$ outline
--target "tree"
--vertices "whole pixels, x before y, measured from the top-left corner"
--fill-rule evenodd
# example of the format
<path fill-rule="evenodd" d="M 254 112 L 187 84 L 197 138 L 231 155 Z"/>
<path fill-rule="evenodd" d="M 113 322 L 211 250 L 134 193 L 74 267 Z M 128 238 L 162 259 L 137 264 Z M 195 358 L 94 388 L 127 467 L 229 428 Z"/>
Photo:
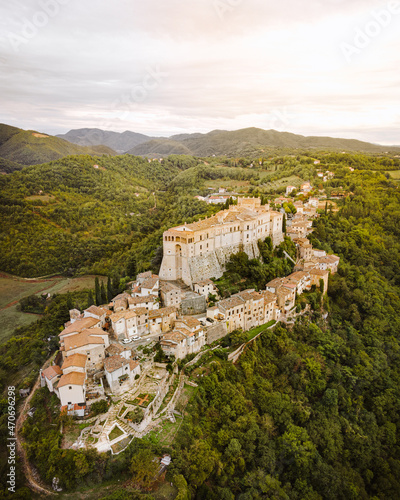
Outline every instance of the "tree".
<path fill-rule="evenodd" d="M 103 280 L 101 283 L 100 296 L 101 294 L 101 304 L 105 304 L 107 301 L 107 294 L 105 288 Z"/>
<path fill-rule="evenodd" d="M 190 500 L 191 496 L 189 490 L 188 485 L 183 475 L 179 474 L 180 475 L 175 475 L 173 478 L 173 483 L 178 490 L 178 493 L 174 500 Z"/>
<path fill-rule="evenodd" d="M 127 262 L 126 273 L 130 278 L 135 279 L 136 277 L 137 269 L 137 265 L 135 256 L 132 253 L 129 257 Z"/>
<path fill-rule="evenodd" d="M 286 213 L 284 214 L 283 215 L 282 230 L 282 231 L 286 236 Z"/>
<path fill-rule="evenodd" d="M 67 306 L 68 310 L 70 310 L 74 308 L 74 306 L 71 294 L 69 291 L 67 294 Z"/>
<path fill-rule="evenodd" d="M 135 484 L 141 488 L 148 489 L 150 488 L 156 477 L 159 465 L 158 461 L 154 461 L 154 456 L 150 449 L 142 449 L 137 451 L 133 457 L 130 466 L 130 472 L 132 475 L 132 479 Z"/>
<path fill-rule="evenodd" d="M 87 307 L 89 307 L 94 304 L 93 291 L 91 290 L 89 290 L 88 294 L 87 303 Z"/>
<path fill-rule="evenodd" d="M 110 302 L 114 296 L 112 288 L 111 278 L 112 277 L 108 276 L 107 283 L 107 301 Z"/>
<path fill-rule="evenodd" d="M 95 302 L 97 306 L 101 304 L 101 291 L 99 281 L 99 279 L 96 275 L 95 282 Z"/>

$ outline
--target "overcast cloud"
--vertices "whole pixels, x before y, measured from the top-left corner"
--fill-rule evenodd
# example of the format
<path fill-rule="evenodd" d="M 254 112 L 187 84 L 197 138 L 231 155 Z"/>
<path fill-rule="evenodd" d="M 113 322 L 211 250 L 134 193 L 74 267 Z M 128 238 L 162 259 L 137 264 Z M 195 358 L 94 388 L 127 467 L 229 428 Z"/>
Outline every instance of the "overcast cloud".
<path fill-rule="evenodd" d="M 279 0 L 178 0 L 34 0 L 14 1 L 0 0 L 0 122 L 53 134 L 74 128 L 93 127 L 118 131 L 130 130 L 151 135 L 166 136 L 183 132 L 207 132 L 215 128 L 231 130 L 253 126 L 310 135 L 324 135 L 353 138 L 386 144 L 400 144 L 400 1 L 340 0 Z"/>

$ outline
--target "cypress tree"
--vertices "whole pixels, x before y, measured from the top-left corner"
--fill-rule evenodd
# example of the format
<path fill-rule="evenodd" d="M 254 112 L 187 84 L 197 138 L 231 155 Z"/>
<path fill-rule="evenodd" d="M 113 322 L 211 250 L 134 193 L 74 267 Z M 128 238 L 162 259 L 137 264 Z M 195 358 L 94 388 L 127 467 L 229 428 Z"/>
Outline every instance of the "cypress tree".
<path fill-rule="evenodd" d="M 128 276 L 133 279 L 136 278 L 137 267 L 136 264 L 136 260 L 134 256 L 135 255 L 131 255 L 128 260 L 127 264 L 127 268 L 126 270 L 127 276 Z"/>
<path fill-rule="evenodd" d="M 107 296 L 106 291 L 103 280 L 101 283 L 100 291 L 101 299 L 101 304 L 105 304 L 107 301 Z"/>
<path fill-rule="evenodd" d="M 286 214 L 283 214 L 282 232 L 286 235 Z"/>
<path fill-rule="evenodd" d="M 99 281 L 98 277 L 96 275 L 95 282 L 95 302 L 97 306 L 101 304 L 101 293 Z"/>
<path fill-rule="evenodd" d="M 67 305 L 68 311 L 74 308 L 72 297 L 69 291 L 67 294 Z"/>
<path fill-rule="evenodd" d="M 87 307 L 89 307 L 94 304 L 94 301 L 93 294 L 92 290 L 89 290 L 88 294 L 87 303 Z"/>
<path fill-rule="evenodd" d="M 107 285 L 107 299 L 109 303 L 112 299 L 114 295 L 113 293 L 111 280 L 110 276 L 108 276 Z"/>

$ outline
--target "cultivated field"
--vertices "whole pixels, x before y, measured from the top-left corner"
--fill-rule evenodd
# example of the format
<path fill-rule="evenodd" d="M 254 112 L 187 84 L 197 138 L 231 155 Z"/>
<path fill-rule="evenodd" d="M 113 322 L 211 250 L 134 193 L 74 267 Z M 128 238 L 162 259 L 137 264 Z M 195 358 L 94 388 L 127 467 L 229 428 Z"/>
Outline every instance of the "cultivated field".
<path fill-rule="evenodd" d="M 77 278 L 67 278 L 59 276 L 45 279 L 31 280 L 15 277 L 2 273 L 0 276 L 0 318 L 2 327 L 0 333 L 0 343 L 4 342 L 11 337 L 16 328 L 27 325 L 39 319 L 39 315 L 23 313 L 17 310 L 17 305 L 20 299 L 35 294 L 50 293 L 51 295 L 76 291 L 94 288 L 95 276 L 90 275 Z M 98 277 L 106 282 L 107 278 L 103 277 Z"/>

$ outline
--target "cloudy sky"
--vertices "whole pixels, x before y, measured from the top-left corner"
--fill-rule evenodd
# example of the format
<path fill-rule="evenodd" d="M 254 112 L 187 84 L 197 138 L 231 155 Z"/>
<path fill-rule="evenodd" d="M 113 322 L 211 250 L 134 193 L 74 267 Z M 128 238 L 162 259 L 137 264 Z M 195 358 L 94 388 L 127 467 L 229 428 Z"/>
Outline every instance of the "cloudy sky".
<path fill-rule="evenodd" d="M 303 134 L 353 138 L 386 144 L 400 144 L 400 1 L 340 0 L 190 0 L 0 0 L 0 122 L 52 134 L 65 132 L 74 128 L 93 127 L 118 131 L 129 130 L 162 137 L 183 132 L 207 132 L 214 129 L 233 130 L 251 126 Z"/>

